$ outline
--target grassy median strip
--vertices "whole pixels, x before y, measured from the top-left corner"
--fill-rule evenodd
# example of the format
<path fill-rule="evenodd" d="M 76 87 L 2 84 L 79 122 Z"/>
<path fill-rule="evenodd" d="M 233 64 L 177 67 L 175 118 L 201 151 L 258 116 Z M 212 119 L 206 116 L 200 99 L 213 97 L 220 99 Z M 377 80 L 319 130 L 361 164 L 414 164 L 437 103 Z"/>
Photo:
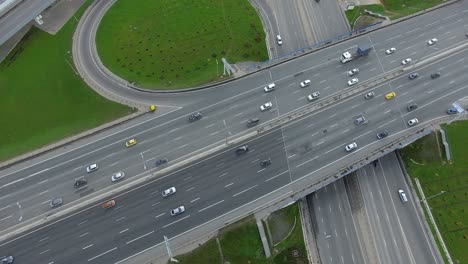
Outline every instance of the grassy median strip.
<path fill-rule="evenodd" d="M 104 17 L 99 27 L 96 41 L 99 54 L 104 64 L 112 71 L 122 77 L 143 87 L 154 89 L 175 89 L 194 86 L 218 80 L 223 71 L 222 57 L 226 58 L 231 63 L 242 61 L 263 61 L 268 58 L 263 27 L 257 13 L 248 0 L 157 0 L 140 0 L 137 5 L 134 0 L 119 0 L 111 8 Z"/>
<path fill-rule="evenodd" d="M 33 28 L 10 54 L 0 65 L 0 129 L 0 160 L 5 160 L 14 156 L 40 147 L 69 136 L 97 126 L 131 112 L 130 108 L 106 100 L 91 90 L 74 71 L 71 53 L 72 43 L 72 36 L 77 23 L 72 17 L 57 35 L 52 36 L 37 29 Z M 89 2 L 78 12 L 77 17 L 82 14 Z"/>
<path fill-rule="evenodd" d="M 449 163 L 444 159 L 445 155 L 443 151 L 439 150 L 440 140 L 438 144 L 434 134 L 425 137 L 415 142 L 402 150 L 402 155 L 407 165 L 409 174 L 413 178 L 418 178 L 420 182 L 436 222 L 452 257 L 454 263 L 464 263 L 468 262 L 468 213 L 468 153 L 465 148 L 468 144 L 468 122 L 455 122 L 448 126 L 445 126 L 453 157 L 453 162 Z M 442 152 L 442 158 L 438 155 Z"/>

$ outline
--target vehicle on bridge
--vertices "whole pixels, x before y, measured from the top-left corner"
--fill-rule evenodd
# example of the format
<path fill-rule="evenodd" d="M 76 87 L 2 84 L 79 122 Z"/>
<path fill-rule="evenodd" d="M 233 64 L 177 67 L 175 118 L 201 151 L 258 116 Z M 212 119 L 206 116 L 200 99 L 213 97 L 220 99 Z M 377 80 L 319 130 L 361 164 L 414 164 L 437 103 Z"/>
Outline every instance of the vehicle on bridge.
<path fill-rule="evenodd" d="M 271 165 L 271 158 L 269 158 L 269 159 L 261 161 L 260 164 L 261 167 L 266 167 L 270 165 Z"/>
<path fill-rule="evenodd" d="M 236 153 L 237 155 L 241 155 L 247 153 L 249 150 L 248 145 L 243 145 L 245 146 L 241 146 L 236 149 Z"/>
<path fill-rule="evenodd" d="M 202 114 L 199 112 L 194 112 L 196 113 L 192 113 L 189 117 L 189 121 L 191 122 L 196 121 L 202 118 Z"/>
<path fill-rule="evenodd" d="M 359 57 L 368 55 L 372 48 L 373 47 L 367 44 L 359 44 L 355 52 L 352 53 L 348 51 L 344 52 L 340 58 L 341 62 L 344 63 L 348 62 L 355 59 Z"/>
<path fill-rule="evenodd" d="M 314 92 L 310 95 L 307 96 L 307 98 L 310 102 L 311 101 L 318 99 L 320 95 L 320 92 L 316 91 L 317 92 Z"/>
<path fill-rule="evenodd" d="M 369 92 L 365 94 L 364 98 L 366 99 L 370 99 L 374 97 L 375 96 L 375 92 Z"/>
<path fill-rule="evenodd" d="M 448 115 L 457 114 L 458 112 L 456 108 L 449 108 L 447 111 L 447 113 Z"/>
<path fill-rule="evenodd" d="M 406 58 L 408 59 L 404 59 L 401 63 L 402 65 L 406 65 L 411 63 L 412 61 L 412 59 L 410 58 Z"/>
<path fill-rule="evenodd" d="M 359 81 L 359 79 L 357 78 L 353 78 L 349 80 L 348 81 L 348 86 L 351 86 L 358 83 Z"/>
<path fill-rule="evenodd" d="M 408 77 L 410 80 L 415 79 L 420 76 L 419 75 L 417 72 L 413 72 L 415 73 L 411 73 Z"/>
<path fill-rule="evenodd" d="M 81 178 L 76 180 L 75 179 L 74 188 L 79 188 L 86 185 L 87 183 L 87 179 L 85 178 Z"/>
<path fill-rule="evenodd" d="M 438 39 L 437 38 L 433 38 L 429 40 L 428 39 L 427 43 L 430 47 L 431 46 L 437 43 L 438 41 Z"/>
<path fill-rule="evenodd" d="M 14 262 L 14 257 L 12 256 L 4 256 L 0 257 L 0 263 L 3 264 L 13 264 Z"/>
<path fill-rule="evenodd" d="M 260 120 L 258 119 L 260 118 L 252 118 L 248 120 L 246 124 L 248 128 L 249 127 L 252 127 L 258 124 Z"/>
<path fill-rule="evenodd" d="M 409 202 L 408 201 L 407 197 L 404 191 L 400 189 L 399 191 L 398 189 L 398 193 L 400 198 L 403 203 Z"/>
<path fill-rule="evenodd" d="M 266 103 L 261 106 L 260 105 L 260 110 L 263 111 L 265 111 L 272 108 L 272 103 L 270 102 L 268 102 Z"/>
<path fill-rule="evenodd" d="M 170 212 L 171 216 L 175 216 L 184 212 L 185 212 L 185 208 L 184 206 L 180 206 L 176 208 L 171 210 Z"/>
<path fill-rule="evenodd" d="M 441 73 L 440 72 L 436 72 L 434 73 L 433 73 L 429 76 L 433 79 L 437 79 L 436 78 L 440 77 Z"/>
<path fill-rule="evenodd" d="M 396 95 L 396 93 L 395 92 L 391 92 L 385 95 L 385 99 L 388 100 L 393 99 Z"/>
<path fill-rule="evenodd" d="M 51 208 L 55 208 L 58 207 L 63 204 L 63 199 L 60 197 L 56 197 L 58 198 L 55 198 L 51 200 L 49 205 L 50 205 Z"/>
<path fill-rule="evenodd" d="M 136 140 L 135 139 L 131 139 L 126 142 L 126 147 L 129 147 L 137 144 Z"/>
<path fill-rule="evenodd" d="M 174 187 L 170 187 L 172 188 L 169 188 L 163 191 L 162 194 L 163 197 L 167 197 L 171 195 L 176 193 L 176 188 Z"/>
<path fill-rule="evenodd" d="M 410 126 L 414 126 L 415 125 L 419 123 L 417 122 L 419 122 L 417 118 L 412 118 L 414 119 L 410 119 L 408 122 L 409 127 Z"/>
<path fill-rule="evenodd" d="M 101 207 L 104 209 L 108 209 L 114 207 L 116 204 L 115 200 L 111 200 L 109 201 L 108 201 L 102 204 Z"/>
<path fill-rule="evenodd" d="M 416 104 L 412 104 L 410 105 L 409 106 L 408 104 L 407 109 L 409 112 L 417 109 L 418 107 L 418 105 Z"/>
<path fill-rule="evenodd" d="M 168 159 L 167 158 L 164 158 L 156 160 L 155 165 L 157 167 L 167 163 L 168 161 Z"/>
<path fill-rule="evenodd" d="M 115 182 L 119 181 L 125 177 L 125 173 L 123 171 L 119 171 L 121 172 L 114 173 L 111 178 L 112 183 L 113 182 Z"/>
<path fill-rule="evenodd" d="M 348 71 L 347 74 L 349 76 L 353 76 L 359 73 L 359 68 L 355 68 L 353 69 Z"/>
<path fill-rule="evenodd" d="M 98 165 L 96 164 L 92 164 L 88 166 L 87 165 L 86 172 L 89 173 L 90 173 L 94 171 L 98 170 Z"/>
<path fill-rule="evenodd" d="M 267 93 L 273 91 L 275 88 L 275 83 L 272 83 L 268 85 L 269 86 L 264 87 L 264 92 Z"/>
<path fill-rule="evenodd" d="M 307 79 L 308 80 L 304 80 L 304 81 L 300 83 L 300 87 L 303 88 L 309 86 L 311 83 L 311 81 Z"/>
<path fill-rule="evenodd" d="M 388 55 L 392 54 L 396 52 L 396 48 L 392 47 L 390 48 L 385 51 L 386 55 Z"/>
<path fill-rule="evenodd" d="M 357 148 L 357 144 L 356 142 L 352 142 L 352 143 L 345 146 L 345 150 L 348 152 L 349 152 Z"/>
<path fill-rule="evenodd" d="M 378 135 L 376 135 L 378 139 L 382 139 L 388 136 L 389 134 L 390 133 L 386 130 L 382 131 L 378 133 L 376 134 Z"/>

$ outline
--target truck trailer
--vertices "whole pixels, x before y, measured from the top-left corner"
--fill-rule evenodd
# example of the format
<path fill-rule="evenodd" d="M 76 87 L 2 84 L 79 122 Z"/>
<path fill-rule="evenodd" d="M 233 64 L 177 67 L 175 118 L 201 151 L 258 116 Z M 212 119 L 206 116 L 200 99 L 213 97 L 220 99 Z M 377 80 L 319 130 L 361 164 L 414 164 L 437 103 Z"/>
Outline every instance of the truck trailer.
<path fill-rule="evenodd" d="M 372 48 L 373 47 L 367 44 L 359 44 L 355 52 L 352 53 L 348 51 L 344 52 L 340 58 L 341 62 L 344 63 L 345 63 L 359 57 L 363 56 L 368 55 Z"/>

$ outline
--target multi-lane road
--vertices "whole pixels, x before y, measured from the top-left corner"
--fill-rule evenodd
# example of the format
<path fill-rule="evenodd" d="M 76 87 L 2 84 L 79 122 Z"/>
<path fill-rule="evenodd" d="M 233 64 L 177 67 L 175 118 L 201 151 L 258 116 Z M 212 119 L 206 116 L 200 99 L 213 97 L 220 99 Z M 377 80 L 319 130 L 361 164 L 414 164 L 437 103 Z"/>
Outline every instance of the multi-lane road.
<path fill-rule="evenodd" d="M 390 83 L 371 88 L 376 94 L 372 100 L 365 100 L 362 94 L 349 98 L 249 143 L 254 151 L 243 157 L 236 157 L 229 151 L 205 162 L 200 176 L 216 178 L 227 172 L 232 182 L 195 181 L 180 186 L 176 195 L 163 201 L 159 196 L 153 200 L 162 203 L 149 213 L 152 204 L 149 189 L 156 193 L 168 186 L 184 183 L 184 179 L 194 177 L 192 170 L 184 170 L 117 198 L 119 206 L 105 213 L 99 208 L 93 207 L 81 214 L 1 246 L 1 250 L 17 256 L 19 260 L 41 259 L 45 263 L 49 261 L 80 263 L 97 260 L 101 263 L 109 263 L 139 251 L 160 240 L 163 233 L 172 236 L 255 199 L 280 187 L 301 180 L 317 180 L 323 171 L 339 164 L 344 165 L 366 156 L 366 151 L 382 146 L 387 142 L 408 132 L 406 120 L 417 117 L 423 125 L 435 117 L 443 115 L 452 102 L 466 95 L 468 86 L 466 75 L 468 52 L 465 50 L 418 69 L 420 77 L 410 81 L 405 74 Z M 271 68 L 213 89 L 179 95 L 164 95 L 162 101 L 174 106 L 161 107 L 160 116 L 141 121 L 135 120 L 136 125 L 71 150 L 62 149 L 24 164 L 19 164 L 1 171 L 0 224 L 3 229 L 48 211 L 46 202 L 54 196 L 66 196 L 65 203 L 105 188 L 113 188 L 109 178 L 115 171 L 126 171 L 127 181 L 154 168 L 154 160 L 166 156 L 170 161 L 215 142 L 223 142 L 228 133 L 234 135 L 246 130 L 245 121 L 252 117 L 259 117 L 262 123 L 310 103 L 304 98 L 313 91 L 320 91 L 322 97 L 338 94 L 346 87 L 346 71 L 355 67 L 360 67 L 358 78 L 362 81 L 399 67 L 401 60 L 408 57 L 419 60 L 447 47 L 467 42 L 464 34 L 468 26 L 468 6 L 462 1 L 413 20 L 406 21 Z M 337 59 L 342 52 L 364 42 L 372 44 L 374 49 L 369 56 L 343 65 Z M 96 161 L 101 168 L 88 176 L 89 182 L 87 189 L 77 191 L 72 187 L 74 179 L 85 175 L 84 167 Z M 182 204 L 187 206 L 187 212 L 176 218 L 168 218 L 168 209 Z M 261 172 L 254 160 L 272 156 L 273 165 Z M 159 95 L 144 95 L 128 89 L 128 96 L 154 101 Z M 201 111 L 205 117 L 194 123 L 187 122 L 187 115 L 194 111 Z M 353 119 L 360 114 L 364 114 L 369 121 L 367 125 L 356 126 Z M 344 151 L 344 145 L 356 141 L 359 149 L 350 155 Z M 268 94 L 263 93 L 262 87 L 273 80 L 276 84 L 277 90 Z M 384 129 L 390 131 L 390 138 L 377 142 L 375 134 Z M 135 217 L 138 225 L 129 225 L 117 220 L 122 217 Z M 273 109 L 261 113 L 258 106 L 269 101 L 273 102 Z M 134 137 L 140 142 L 135 146 L 127 149 L 124 145 L 125 140 Z M 301 89 L 297 83 L 305 79 L 312 79 L 311 87 Z M 104 85 L 109 79 L 89 70 L 91 78 L 98 78 Z M 384 100 L 384 94 L 394 90 L 398 96 L 393 100 Z M 418 103 L 417 111 L 407 112 L 406 108 L 409 103 Z M 200 200 L 192 203 L 197 197 L 189 195 L 198 188 L 206 190 L 199 193 Z M 384 50 L 390 47 L 397 47 L 396 53 L 386 57 Z M 427 46 L 426 40 L 438 37 L 440 42 L 433 46 Z M 82 236 L 86 232 L 99 235 L 100 240 L 95 242 L 90 237 Z M 443 73 L 440 78 L 433 80 L 428 75 L 436 71 Z M 91 225 L 84 227 L 77 219 L 90 221 Z M 70 247 L 67 240 L 79 242 L 80 246 Z M 129 235 L 120 232 L 128 228 L 135 231 Z M 75 262 L 67 262 L 70 256 L 76 256 Z M 238 167 L 249 171 L 237 174 Z M 86 58 L 87 51 L 83 47 L 81 54 Z M 90 58 L 90 70 L 95 66 Z M 238 166 L 242 159 L 246 166 Z M 66 230 L 58 233 L 53 230 Z"/>

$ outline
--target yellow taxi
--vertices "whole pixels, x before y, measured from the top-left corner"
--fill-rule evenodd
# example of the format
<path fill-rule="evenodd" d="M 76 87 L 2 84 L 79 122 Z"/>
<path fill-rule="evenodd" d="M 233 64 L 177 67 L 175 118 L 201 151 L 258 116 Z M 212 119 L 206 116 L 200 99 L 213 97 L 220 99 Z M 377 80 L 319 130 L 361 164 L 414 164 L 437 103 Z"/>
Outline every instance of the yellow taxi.
<path fill-rule="evenodd" d="M 150 111 L 154 112 L 156 110 L 156 106 L 154 105 L 150 105 Z"/>
<path fill-rule="evenodd" d="M 396 93 L 395 92 L 391 92 L 385 95 L 385 99 L 388 100 L 393 99 L 396 95 Z"/>
<path fill-rule="evenodd" d="M 126 147 L 129 147 L 135 145 L 137 143 L 135 139 L 131 139 L 126 142 Z"/>

